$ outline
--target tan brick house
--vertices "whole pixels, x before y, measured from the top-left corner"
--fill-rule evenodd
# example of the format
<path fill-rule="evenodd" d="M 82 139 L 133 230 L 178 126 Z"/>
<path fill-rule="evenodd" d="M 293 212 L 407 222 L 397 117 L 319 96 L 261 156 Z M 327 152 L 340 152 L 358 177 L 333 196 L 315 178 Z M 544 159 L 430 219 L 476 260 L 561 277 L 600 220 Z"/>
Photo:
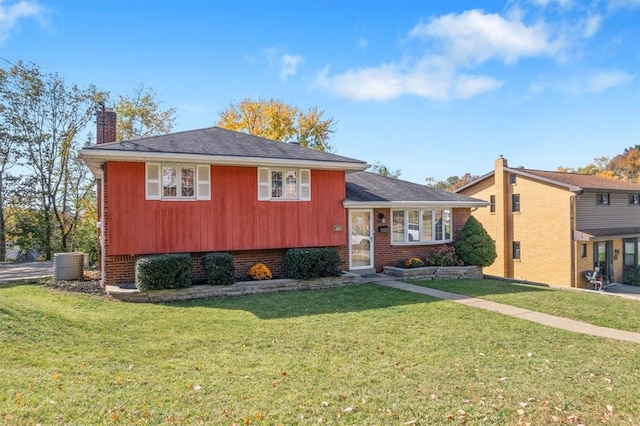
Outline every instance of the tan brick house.
<path fill-rule="evenodd" d="M 490 209 L 478 209 L 472 213 L 495 240 L 498 256 L 493 265 L 484 268 L 485 274 L 527 281 L 574 287 L 584 287 L 588 285 L 583 273 L 598 266 L 607 282 L 621 282 L 625 269 L 638 266 L 640 227 L 640 185 L 591 175 L 508 167 L 506 158 L 499 157 L 493 171 L 458 189 L 457 193 L 486 200 L 490 203 Z"/>

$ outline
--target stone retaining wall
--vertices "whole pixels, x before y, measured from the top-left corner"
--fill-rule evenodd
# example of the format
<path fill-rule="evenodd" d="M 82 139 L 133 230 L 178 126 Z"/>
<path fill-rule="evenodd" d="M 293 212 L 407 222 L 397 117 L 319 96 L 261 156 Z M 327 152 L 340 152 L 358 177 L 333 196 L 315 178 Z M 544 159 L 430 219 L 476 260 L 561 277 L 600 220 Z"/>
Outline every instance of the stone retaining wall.
<path fill-rule="evenodd" d="M 415 268 L 402 268 L 387 266 L 383 268 L 385 274 L 399 278 L 404 281 L 413 280 L 426 280 L 449 279 L 484 279 L 482 267 L 478 266 L 462 266 L 446 267 L 438 266 Z"/>
<path fill-rule="evenodd" d="M 107 293 L 114 298 L 121 301 L 141 303 L 155 303 L 180 301 L 216 297 L 240 296 L 245 295 L 270 293 L 288 291 L 325 289 L 362 283 L 360 276 L 353 274 L 344 274 L 340 277 L 330 277 L 307 280 L 283 279 L 256 281 L 241 281 L 227 286 L 195 285 L 187 288 L 145 291 L 111 285 L 106 286 Z"/>

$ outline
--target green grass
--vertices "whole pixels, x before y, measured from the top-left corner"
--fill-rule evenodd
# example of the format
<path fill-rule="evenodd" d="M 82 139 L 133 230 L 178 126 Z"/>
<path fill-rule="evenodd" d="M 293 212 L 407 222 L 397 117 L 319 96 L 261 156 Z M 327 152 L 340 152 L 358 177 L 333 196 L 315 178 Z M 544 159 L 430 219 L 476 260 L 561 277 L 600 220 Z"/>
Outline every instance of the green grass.
<path fill-rule="evenodd" d="M 9 425 L 56 424 L 315 424 L 352 425 L 515 424 L 640 424 L 637 397 L 640 386 L 640 351 L 638 345 L 571 333 L 487 311 L 375 285 L 364 285 L 330 290 L 285 293 L 167 304 L 125 304 L 93 296 L 63 293 L 36 286 L 0 286 L 0 423 Z"/>
<path fill-rule="evenodd" d="M 494 280 L 434 280 L 411 282 L 415 284 L 441 290 L 480 298 L 545 313 L 586 322 L 595 325 L 635 332 L 640 332 L 640 301 L 627 299 L 595 293 L 580 292 L 571 290 L 555 289 L 541 286 L 521 284 Z"/>

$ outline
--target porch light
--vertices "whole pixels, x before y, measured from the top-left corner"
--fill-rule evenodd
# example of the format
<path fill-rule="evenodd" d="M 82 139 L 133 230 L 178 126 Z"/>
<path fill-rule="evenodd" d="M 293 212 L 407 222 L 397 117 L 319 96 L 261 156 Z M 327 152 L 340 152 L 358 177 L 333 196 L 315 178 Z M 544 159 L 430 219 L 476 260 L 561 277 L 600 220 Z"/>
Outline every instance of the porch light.
<path fill-rule="evenodd" d="M 382 223 L 386 223 L 386 218 L 384 214 L 385 213 L 379 213 L 378 217 L 381 224 Z"/>

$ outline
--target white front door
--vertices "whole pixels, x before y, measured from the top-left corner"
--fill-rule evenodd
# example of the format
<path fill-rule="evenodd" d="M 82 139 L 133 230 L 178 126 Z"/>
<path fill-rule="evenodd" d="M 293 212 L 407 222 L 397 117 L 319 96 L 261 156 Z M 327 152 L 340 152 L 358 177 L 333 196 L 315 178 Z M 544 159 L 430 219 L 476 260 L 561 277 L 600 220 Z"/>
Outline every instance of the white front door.
<path fill-rule="evenodd" d="M 374 267 L 373 215 L 373 210 L 349 210 L 349 225 L 350 241 L 349 248 L 350 270 L 365 269 L 370 269 Z"/>

